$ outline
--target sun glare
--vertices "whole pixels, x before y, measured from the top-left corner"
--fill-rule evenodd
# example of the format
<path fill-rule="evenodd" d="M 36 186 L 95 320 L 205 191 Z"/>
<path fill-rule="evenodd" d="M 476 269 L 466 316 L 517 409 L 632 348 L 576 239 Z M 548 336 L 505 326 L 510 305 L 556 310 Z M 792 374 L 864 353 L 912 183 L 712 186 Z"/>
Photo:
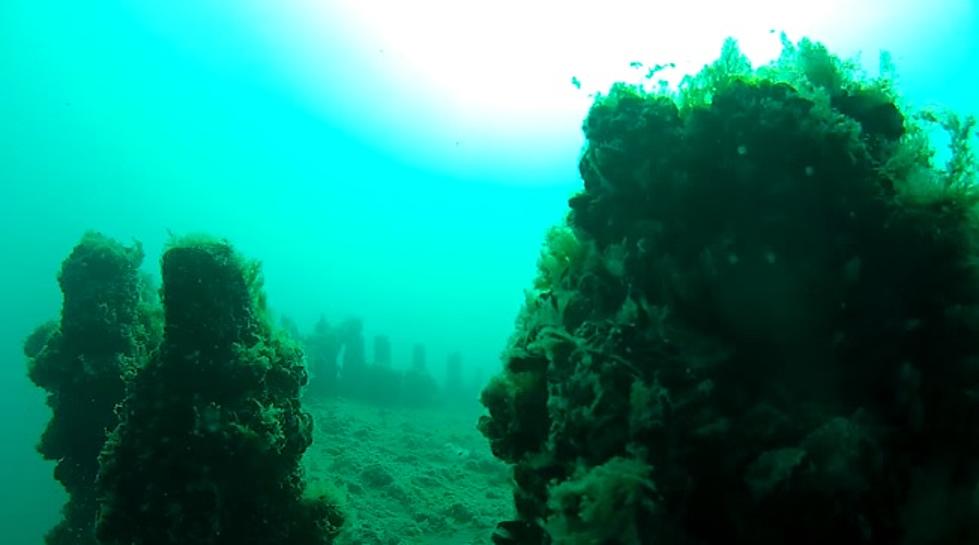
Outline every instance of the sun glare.
<path fill-rule="evenodd" d="M 255 10 L 269 39 L 285 46 L 282 61 L 311 107 L 333 115 L 356 116 L 368 139 L 385 141 L 415 159 L 426 156 L 446 166 L 455 158 L 464 167 L 472 167 L 464 145 L 490 151 L 501 147 L 516 150 L 543 139 L 578 139 L 577 129 L 594 93 L 606 90 L 615 80 L 639 81 L 646 70 L 629 67 L 634 61 L 645 65 L 674 62 L 677 69 L 662 76 L 674 81 L 715 58 L 725 36 L 738 37 L 743 50 L 757 64 L 778 55 L 780 31 L 795 39 L 805 35 L 832 42 L 835 51 L 846 56 L 863 47 L 867 60 L 875 62 L 882 39 L 930 20 L 923 2 L 912 0 L 811 0 L 750 0 L 734 2 L 715 0 L 658 1 L 448 0 L 285 0 L 274 9 Z M 411 129 L 412 138 L 391 134 L 392 125 Z M 969 0 L 946 0 L 951 4 Z"/>

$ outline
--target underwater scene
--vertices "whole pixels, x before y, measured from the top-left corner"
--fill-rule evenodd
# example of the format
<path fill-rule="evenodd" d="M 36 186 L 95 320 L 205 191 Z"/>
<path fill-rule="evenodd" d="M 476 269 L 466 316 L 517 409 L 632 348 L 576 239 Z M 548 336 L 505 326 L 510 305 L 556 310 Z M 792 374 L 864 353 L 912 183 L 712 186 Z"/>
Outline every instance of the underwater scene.
<path fill-rule="evenodd" d="M 5 311 L 0 324 L 0 545 L 979 545 L 979 86 L 979 6 L 971 0 L 749 1 L 178 0 L 169 2 L 5 0 L 0 4 L 0 293 Z"/>

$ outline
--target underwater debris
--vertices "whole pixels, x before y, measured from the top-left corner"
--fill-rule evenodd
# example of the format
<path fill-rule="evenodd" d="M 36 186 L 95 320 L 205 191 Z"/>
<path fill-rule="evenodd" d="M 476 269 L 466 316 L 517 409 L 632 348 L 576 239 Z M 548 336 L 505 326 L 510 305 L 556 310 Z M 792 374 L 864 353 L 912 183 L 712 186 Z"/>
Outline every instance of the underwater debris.
<path fill-rule="evenodd" d="M 300 349 L 285 335 L 272 330 L 265 308 L 259 264 L 243 259 L 227 242 L 203 238 L 174 239 L 162 257 L 162 298 L 166 317 L 162 344 L 129 384 L 120 412 L 121 423 L 111 435 L 102 454 L 98 483 L 101 505 L 96 531 L 100 543 L 108 545 L 209 545 L 259 543 L 265 545 L 330 544 L 344 520 L 333 497 L 327 497 L 324 486 L 307 487 L 299 460 L 312 441 L 312 418 L 300 404 L 300 390 L 307 380 Z"/>
<path fill-rule="evenodd" d="M 435 405 L 438 399 L 439 393 L 438 385 L 428 370 L 427 366 L 426 351 L 424 344 L 416 343 L 413 348 L 411 365 L 405 372 L 402 384 L 402 402 L 409 407 L 422 407 Z"/>
<path fill-rule="evenodd" d="M 304 391 L 307 396 L 314 397 L 336 395 L 339 389 L 339 370 L 338 359 L 342 346 L 342 341 L 339 331 L 326 320 L 325 316 L 321 316 L 314 326 L 313 330 L 309 335 L 296 337 L 302 339 L 310 378 Z"/>
<path fill-rule="evenodd" d="M 371 386 L 368 390 L 368 396 L 367 401 L 383 406 L 391 406 L 400 402 L 402 383 L 402 373 L 392 368 L 391 340 L 385 335 L 377 335 L 374 339 L 374 359 L 368 370 L 369 382 Z"/>
<path fill-rule="evenodd" d="M 476 397 L 481 384 L 465 383 L 462 378 L 461 353 L 449 354 L 446 381 L 442 386 L 434 379 L 427 367 L 424 344 L 416 344 L 413 348 L 412 359 L 407 368 L 399 369 L 394 366 L 390 338 L 385 335 L 374 335 L 371 363 L 366 355 L 362 321 L 358 318 L 347 319 L 337 327 L 331 327 L 322 317 L 312 333 L 302 338 L 311 374 L 310 385 L 302 391 L 306 400 L 321 400 L 338 397 L 350 399 L 385 408 L 400 407 L 419 408 L 443 405 L 458 408 L 477 409 Z M 337 364 L 338 356 L 342 361 L 342 365 Z"/>
<path fill-rule="evenodd" d="M 125 246 L 97 232 L 87 232 L 62 264 L 58 278 L 63 297 L 61 320 L 42 324 L 24 342 L 24 352 L 28 359 L 28 374 L 33 383 L 45 390 L 52 415 L 37 447 L 44 459 L 56 461 L 54 476 L 64 487 L 69 499 L 62 509 L 63 519 L 44 536 L 48 545 L 92 545 L 96 544 L 94 527 L 99 504 L 95 488 L 99 454 L 106 440 L 106 433 L 118 423 L 114 408 L 123 399 L 126 383 L 138 370 L 148 353 L 159 341 L 159 313 L 147 280 L 138 273 L 144 254 L 140 245 Z"/>
<path fill-rule="evenodd" d="M 513 465 L 515 519 L 499 523 L 496 545 L 597 544 L 710 544 L 942 543 L 979 541 L 979 436 L 973 423 L 979 418 L 979 259 L 973 124 L 970 120 L 943 122 L 953 136 L 952 158 L 945 167 L 932 164 L 933 151 L 919 124 L 929 121 L 901 106 L 886 74 L 873 80 L 814 41 L 783 41 L 783 55 L 771 64 L 754 69 L 732 39 L 725 43 L 719 59 L 683 81 L 676 92 L 618 83 L 596 99 L 582 127 L 588 143 L 579 165 L 584 188 L 570 199 L 566 224 L 549 235 L 536 279 L 507 350 L 504 372 L 490 381 L 480 398 L 490 413 L 478 422 L 496 457 Z"/>
<path fill-rule="evenodd" d="M 443 396 L 448 403 L 456 404 L 470 402 L 469 396 L 475 399 L 475 393 L 471 391 L 465 383 L 463 376 L 463 355 L 459 352 L 453 352 L 448 355 L 446 365 L 446 376 L 444 384 L 444 394 Z"/>
<path fill-rule="evenodd" d="M 361 399 L 368 395 L 370 387 L 365 341 L 363 333 L 363 322 L 357 318 L 350 318 L 340 325 L 340 337 L 343 348 L 342 357 L 342 367 L 340 373 L 340 389 L 346 395 Z"/>

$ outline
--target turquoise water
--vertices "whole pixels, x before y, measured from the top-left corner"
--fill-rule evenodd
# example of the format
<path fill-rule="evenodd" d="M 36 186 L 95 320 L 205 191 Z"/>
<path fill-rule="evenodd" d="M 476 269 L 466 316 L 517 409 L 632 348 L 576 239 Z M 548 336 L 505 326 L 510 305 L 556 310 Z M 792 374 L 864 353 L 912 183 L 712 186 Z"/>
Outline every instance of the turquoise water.
<path fill-rule="evenodd" d="M 494 115 L 491 98 L 469 102 L 439 92 L 466 87 L 405 87 L 395 42 L 380 46 L 362 41 L 343 19 L 325 20 L 318 34 L 281 45 L 303 18 L 257 3 L 175 2 L 156 8 L 112 0 L 84 6 L 69 2 L 9 0 L 0 5 L 0 249 L 5 260 L 0 277 L 0 348 L 3 422 L 0 452 L 0 536 L 5 544 L 34 544 L 56 520 L 63 495 L 33 447 L 48 416 L 41 393 L 26 380 L 20 342 L 38 323 L 57 315 L 61 297 L 55 280 L 58 265 L 86 229 L 96 229 L 124 241 L 139 239 L 145 246 L 151 271 L 171 233 L 208 232 L 231 239 L 242 252 L 263 261 L 271 307 L 308 330 L 322 313 L 334 318 L 362 316 L 367 332 L 391 336 L 395 362 L 408 362 L 413 343 L 424 342 L 436 369 L 451 351 L 461 350 L 472 363 L 492 374 L 532 276 L 544 232 L 565 214 L 568 195 L 580 186 L 576 164 L 582 139 L 579 128 L 590 99 L 570 85 L 571 71 L 562 75 L 555 101 L 567 106 L 532 117 L 532 110 L 504 106 Z M 960 111 L 975 112 L 979 50 L 977 12 L 969 2 L 948 2 L 946 15 L 931 2 L 903 2 L 889 12 L 836 15 L 814 38 L 838 38 L 843 49 L 868 48 L 869 65 L 879 47 L 893 51 L 906 98 L 917 103 L 940 103 Z M 520 100 L 521 75 L 501 72 L 470 84 L 489 86 L 504 100 Z M 561 24 L 557 11 L 549 23 L 533 27 L 539 42 L 555 48 L 547 33 Z M 726 29 L 712 27 L 699 38 L 714 55 Z M 660 61 L 687 54 L 665 48 L 648 54 Z M 903 11 L 928 14 L 917 27 Z M 762 12 L 757 16 L 776 26 L 780 23 Z M 430 25 L 453 25 L 449 18 Z"/>

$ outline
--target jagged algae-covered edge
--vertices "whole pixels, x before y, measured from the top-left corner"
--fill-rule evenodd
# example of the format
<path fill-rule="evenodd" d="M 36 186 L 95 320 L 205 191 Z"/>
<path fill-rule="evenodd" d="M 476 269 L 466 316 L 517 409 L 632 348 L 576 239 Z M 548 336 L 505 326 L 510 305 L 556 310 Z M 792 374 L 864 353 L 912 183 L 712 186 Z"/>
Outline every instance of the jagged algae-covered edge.
<path fill-rule="evenodd" d="M 115 405 L 122 400 L 126 381 L 135 373 L 159 338 L 158 317 L 153 294 L 147 290 L 147 280 L 138 273 L 143 256 L 141 245 L 125 246 L 97 232 L 87 232 L 62 264 L 58 278 L 63 297 L 60 320 L 43 324 L 29 336 L 24 345 L 30 380 L 47 392 L 52 415 L 37 447 L 45 459 L 56 461 L 54 476 L 68 492 L 68 500 L 62 511 L 63 519 L 44 536 L 48 545 L 82 545 L 95 543 L 94 525 L 97 512 L 96 477 L 98 470 L 98 456 L 105 442 L 107 431 L 116 426 Z"/>
<path fill-rule="evenodd" d="M 102 454 L 99 486 L 103 503 L 96 531 L 101 543 L 121 545 L 324 544 L 332 542 L 342 520 L 334 503 L 306 486 L 299 459 L 312 441 L 312 418 L 300 405 L 299 393 L 307 378 L 300 351 L 288 338 L 273 331 L 266 316 L 259 263 L 243 259 L 227 242 L 201 237 L 174 240 L 162 256 L 162 296 L 165 312 L 164 338 L 159 350 L 131 383 L 120 411 L 121 421 Z"/>
<path fill-rule="evenodd" d="M 979 541 L 979 432 L 979 297 L 974 143 L 975 121 L 946 113 L 914 112 L 902 104 L 890 78 L 870 78 L 814 41 L 787 42 L 778 61 L 754 70 L 732 40 L 727 42 L 718 61 L 682 83 L 677 91 L 620 84 L 596 99 L 583 126 L 588 143 L 579 165 L 585 187 L 571 199 L 567 222 L 549 233 L 539 264 L 539 272 L 507 349 L 504 372 L 489 383 L 481 397 L 490 414 L 478 423 L 496 456 L 514 465 L 516 520 L 500 523 L 496 544 L 617 544 L 946 543 Z M 926 135 L 930 123 L 942 124 L 952 136 L 951 161 L 938 166 Z"/>

